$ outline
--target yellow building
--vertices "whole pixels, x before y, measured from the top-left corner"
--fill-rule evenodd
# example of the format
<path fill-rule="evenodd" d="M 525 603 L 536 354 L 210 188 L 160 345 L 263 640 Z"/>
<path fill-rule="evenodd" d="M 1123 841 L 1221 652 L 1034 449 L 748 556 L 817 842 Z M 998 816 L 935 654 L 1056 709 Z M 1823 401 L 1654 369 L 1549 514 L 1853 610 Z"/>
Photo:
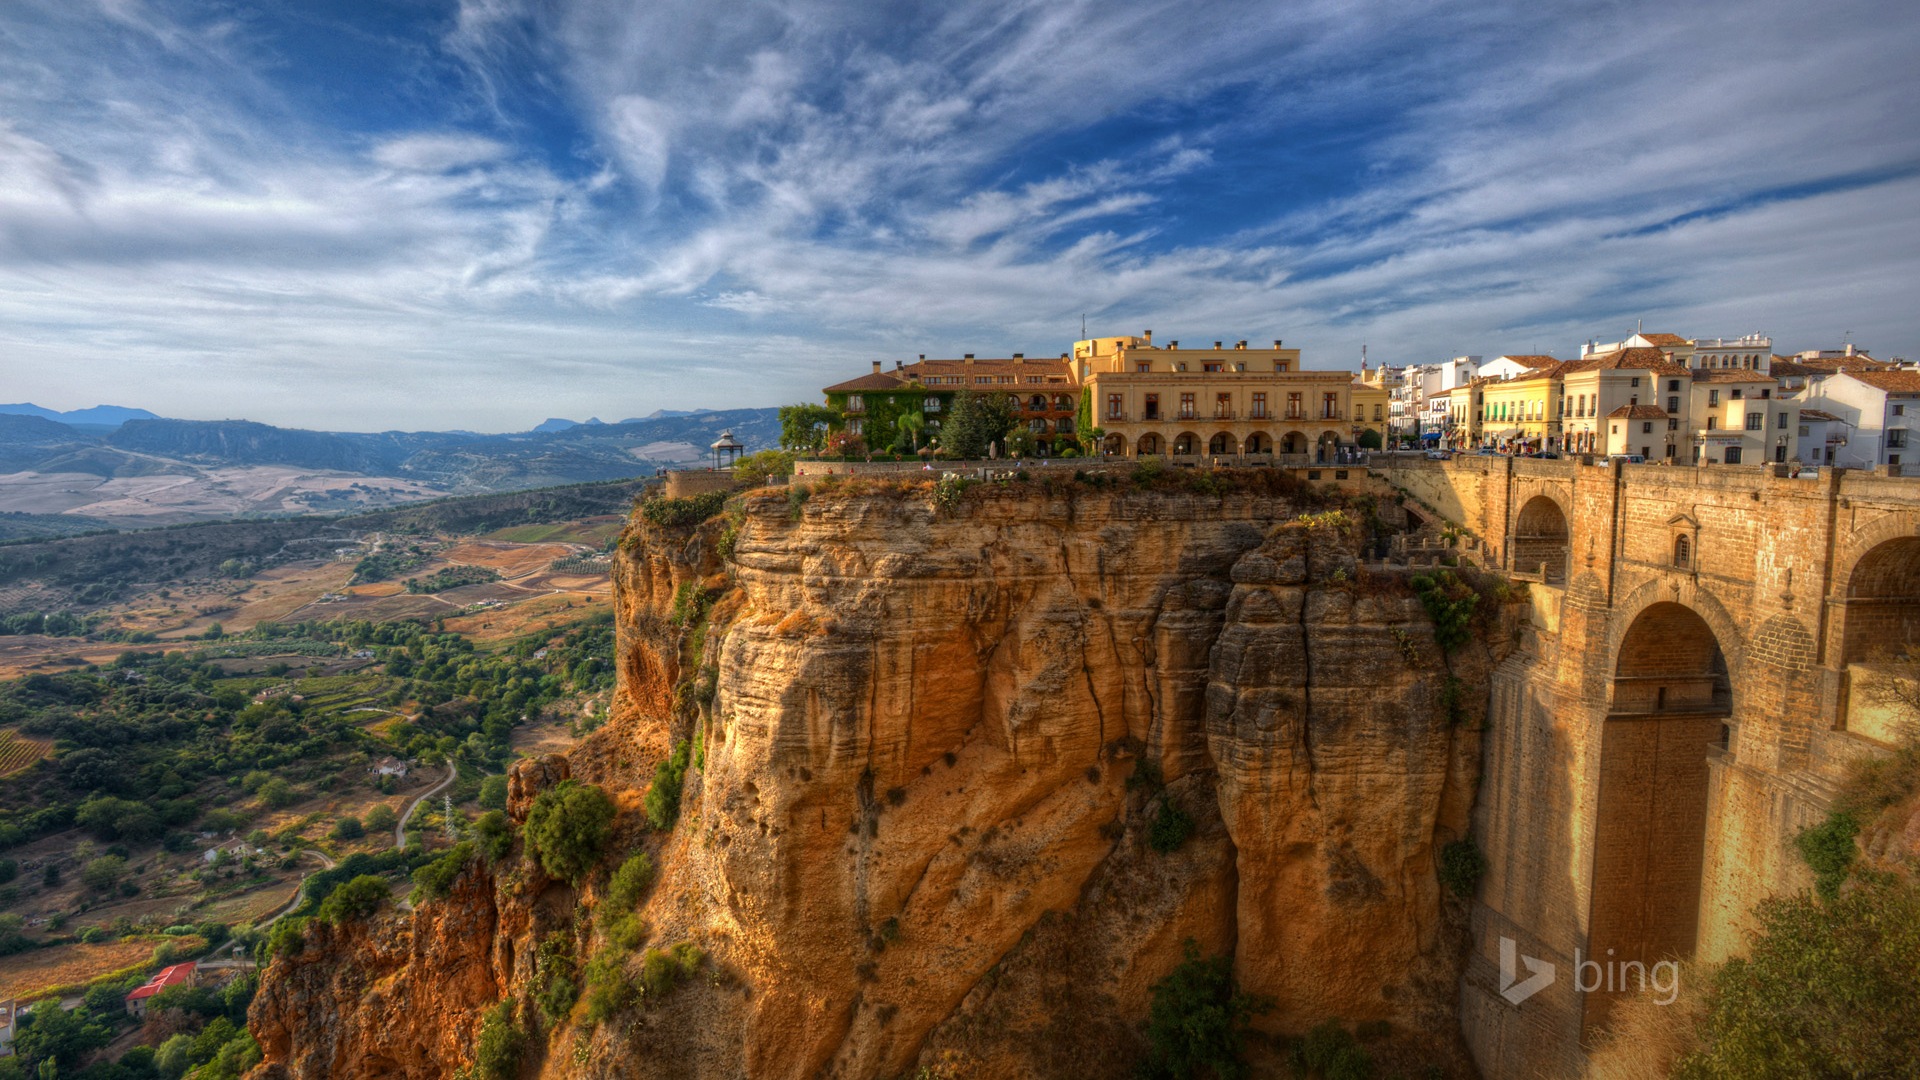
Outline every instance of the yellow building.
<path fill-rule="evenodd" d="M 1076 342 L 1071 358 L 1085 391 L 1091 425 L 1102 430 L 1101 453 L 1112 456 L 1243 457 L 1265 460 L 1272 454 L 1304 455 L 1312 461 L 1335 462 L 1352 453 L 1367 430 L 1379 437 L 1386 428 L 1389 394 L 1383 387 L 1357 384 L 1351 371 L 1300 371 L 1300 352 L 1275 341 L 1272 349 L 1214 341 L 1211 348 L 1182 348 L 1177 340 L 1155 346 L 1150 330 L 1140 337 L 1097 338 Z"/>
<path fill-rule="evenodd" d="M 1684 461 L 1680 448 L 1689 438 L 1686 430 L 1692 373 L 1659 347 L 1629 347 L 1568 362 L 1561 378 L 1563 448 L 1573 453 L 1641 453 L 1649 460 Z M 1628 414 L 1613 415 L 1624 407 Z"/>
<path fill-rule="evenodd" d="M 1561 372 L 1566 365 L 1556 362 L 1510 378 L 1484 381 L 1479 384 L 1480 438 L 1486 444 L 1507 452 L 1522 453 L 1559 450 L 1562 434 Z"/>

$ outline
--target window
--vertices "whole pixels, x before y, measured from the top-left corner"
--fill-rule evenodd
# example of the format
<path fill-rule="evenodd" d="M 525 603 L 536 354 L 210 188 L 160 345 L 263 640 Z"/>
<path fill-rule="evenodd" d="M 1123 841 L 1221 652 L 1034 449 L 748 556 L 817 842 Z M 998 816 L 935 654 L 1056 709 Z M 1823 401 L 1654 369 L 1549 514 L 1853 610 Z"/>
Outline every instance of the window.
<path fill-rule="evenodd" d="M 1709 393 L 1708 406 L 1713 407 L 1718 406 L 1719 402 L 1719 391 L 1713 388 Z"/>
<path fill-rule="evenodd" d="M 1383 407 L 1376 403 L 1373 408 L 1373 418 L 1376 422 L 1381 421 L 1383 417 L 1382 412 Z"/>
<path fill-rule="evenodd" d="M 1640 377 L 1634 377 L 1630 379 L 1630 386 L 1636 388 L 1640 385 Z"/>
<path fill-rule="evenodd" d="M 1888 457 L 1888 465 L 1900 465 L 1900 454 L 1890 454 Z"/>
<path fill-rule="evenodd" d="M 1763 429 L 1764 414 L 1757 412 L 1748 412 L 1745 418 L 1745 430 L 1758 431 Z"/>
<path fill-rule="evenodd" d="M 1907 431 L 1903 429 L 1889 429 L 1886 433 L 1887 437 L 1886 441 L 1889 448 L 1896 449 L 1904 449 L 1906 442 Z"/>
<path fill-rule="evenodd" d="M 849 434 L 860 435 L 863 431 L 863 419 L 859 417 L 853 417 L 848 419 L 846 429 Z"/>
<path fill-rule="evenodd" d="M 1673 548 L 1672 564 L 1675 568 L 1686 569 L 1690 568 L 1691 546 L 1689 537 L 1682 535 L 1675 537 Z"/>
<path fill-rule="evenodd" d="M 1158 393 L 1150 393 L 1145 395 L 1144 404 L 1144 419 L 1150 421 L 1160 420 Z"/>
<path fill-rule="evenodd" d="M 1616 424 L 1610 426 L 1610 433 L 1615 435 L 1619 434 L 1619 426 Z"/>
<path fill-rule="evenodd" d="M 1642 430 L 1643 434 L 1650 434 L 1653 429 L 1652 422 L 1648 421 L 1643 423 Z"/>
<path fill-rule="evenodd" d="M 863 413 L 865 408 L 864 403 L 864 396 L 855 394 L 857 395 L 851 395 L 847 398 L 846 411 L 850 413 Z"/>
<path fill-rule="evenodd" d="M 1289 361 L 1281 360 L 1274 360 L 1274 370 L 1277 372 L 1287 372 L 1290 370 Z"/>
<path fill-rule="evenodd" d="M 1667 430 L 1670 431 L 1678 431 L 1678 420 L 1670 418 L 1667 422 Z"/>
<path fill-rule="evenodd" d="M 1680 388 L 1680 381 L 1677 379 L 1669 380 L 1668 387 L 1669 392 L 1677 392 Z"/>
<path fill-rule="evenodd" d="M 930 413 L 939 412 L 941 409 L 941 399 L 937 396 L 930 395 L 924 399 L 923 406 L 924 411 Z"/>
<path fill-rule="evenodd" d="M 1124 418 L 1123 395 L 1118 393 L 1109 393 L 1107 401 L 1107 418 L 1117 420 Z"/>
<path fill-rule="evenodd" d="M 1771 395 L 1771 388 L 1762 388 L 1760 391 L 1760 397 L 1763 399 L 1770 399 Z"/>
<path fill-rule="evenodd" d="M 1233 414 L 1231 393 L 1217 393 L 1214 414 L 1215 419 L 1231 419 Z"/>
<path fill-rule="evenodd" d="M 1243 374 L 1246 370 L 1246 363 L 1242 361 L 1235 363 L 1235 371 Z"/>
<path fill-rule="evenodd" d="M 1895 404 L 1891 406 L 1892 415 L 1897 416 L 1904 416 L 1904 404 Z"/>
<path fill-rule="evenodd" d="M 975 385 L 992 384 L 994 380 L 991 376 L 975 376 Z"/>
<path fill-rule="evenodd" d="M 1299 392 L 1288 392 L 1287 417 L 1291 419 L 1303 418 L 1303 394 Z"/>
<path fill-rule="evenodd" d="M 1364 411 L 1364 404 L 1356 403 L 1354 409 L 1354 421 L 1361 422 L 1365 420 Z"/>
<path fill-rule="evenodd" d="M 1218 362 L 1207 362 L 1203 364 L 1203 372 L 1217 373 L 1225 371 L 1222 363 Z"/>
<path fill-rule="evenodd" d="M 1679 399 L 1676 395 L 1668 398 L 1667 407 L 1667 411 L 1671 413 L 1677 413 L 1679 410 Z"/>
<path fill-rule="evenodd" d="M 1151 363 L 1147 361 L 1136 361 L 1136 373 L 1149 373 L 1151 370 Z"/>
<path fill-rule="evenodd" d="M 1338 407 L 1338 394 L 1334 392 L 1323 393 L 1323 404 L 1320 416 L 1323 419 L 1337 419 L 1339 414 Z"/>
<path fill-rule="evenodd" d="M 1179 415 L 1180 419 L 1195 419 L 1195 394 L 1191 392 L 1184 392 L 1180 394 Z"/>
<path fill-rule="evenodd" d="M 1717 429 L 1718 417 L 1708 415 L 1706 425 L 1706 430 L 1712 431 Z"/>
<path fill-rule="evenodd" d="M 1267 392 L 1252 392 L 1251 417 L 1258 419 L 1264 419 L 1268 417 L 1267 406 Z"/>
<path fill-rule="evenodd" d="M 1778 420 L 1777 427 L 1784 430 L 1788 428 L 1790 418 L 1788 413 L 1784 411 L 1778 414 Z"/>
<path fill-rule="evenodd" d="M 1724 455 L 1724 464 L 1742 464 L 1742 451 L 1740 447 L 1733 447 L 1731 446 L 1726 448 Z"/>

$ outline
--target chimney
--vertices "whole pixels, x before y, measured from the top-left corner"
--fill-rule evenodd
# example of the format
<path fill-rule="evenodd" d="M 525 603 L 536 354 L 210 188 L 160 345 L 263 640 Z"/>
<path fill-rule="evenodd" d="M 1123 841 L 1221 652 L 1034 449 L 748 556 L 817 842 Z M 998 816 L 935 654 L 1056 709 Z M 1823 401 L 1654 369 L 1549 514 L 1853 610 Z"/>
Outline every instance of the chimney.
<path fill-rule="evenodd" d="M 1223 348 L 1223 341 L 1216 340 L 1213 346 L 1215 350 L 1219 350 Z"/>
<path fill-rule="evenodd" d="M 1274 339 L 1273 347 L 1277 350 L 1282 348 L 1282 339 Z"/>
<path fill-rule="evenodd" d="M 1855 346 L 1851 343 L 1845 344 L 1844 354 L 1849 357 L 1855 355 Z"/>
<path fill-rule="evenodd" d="M 881 373 L 882 369 L 882 362 L 877 360 L 872 362 L 872 371 L 876 374 Z"/>
<path fill-rule="evenodd" d="M 1237 341 L 1236 348 L 1238 350 L 1244 350 L 1247 348 L 1248 342 L 1244 339 Z"/>
<path fill-rule="evenodd" d="M 1012 358 L 1016 360 L 1024 360 L 1024 353 L 1017 352 L 1012 354 Z"/>
<path fill-rule="evenodd" d="M 919 361 L 926 361 L 926 354 L 919 354 Z"/>
<path fill-rule="evenodd" d="M 1151 345 L 1152 341 L 1153 332 L 1150 328 L 1143 332 L 1143 336 L 1145 344 Z"/>
<path fill-rule="evenodd" d="M 1179 347 L 1179 343 L 1177 339 L 1169 342 L 1167 347 L 1172 350 L 1177 350 Z"/>
<path fill-rule="evenodd" d="M 970 361 L 975 358 L 975 354 L 967 353 L 969 354 L 964 354 L 964 359 Z"/>
<path fill-rule="evenodd" d="M 896 360 L 896 371 L 901 371 L 904 367 L 904 362 Z"/>

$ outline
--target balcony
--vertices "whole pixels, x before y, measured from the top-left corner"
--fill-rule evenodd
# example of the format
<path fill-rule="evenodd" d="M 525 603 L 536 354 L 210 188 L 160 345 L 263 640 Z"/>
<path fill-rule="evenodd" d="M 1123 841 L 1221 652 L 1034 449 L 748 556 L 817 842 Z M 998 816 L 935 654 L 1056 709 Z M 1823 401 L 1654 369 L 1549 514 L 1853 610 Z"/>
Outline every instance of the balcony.
<path fill-rule="evenodd" d="M 1230 421 L 1234 419 L 1234 412 L 1230 409 L 1216 409 L 1213 414 L 1213 420 L 1219 420 Z"/>
<path fill-rule="evenodd" d="M 1192 421 L 1198 419 L 1198 415 L 1194 410 L 1188 409 L 1182 409 L 1177 414 L 1175 418 L 1182 421 Z"/>
<path fill-rule="evenodd" d="M 1106 422 L 1124 422 L 1128 419 L 1125 411 L 1114 411 L 1110 410 L 1104 418 Z"/>
<path fill-rule="evenodd" d="M 1248 418 L 1254 420 L 1265 420 L 1273 418 L 1267 409 L 1261 406 L 1256 406 L 1248 413 Z"/>

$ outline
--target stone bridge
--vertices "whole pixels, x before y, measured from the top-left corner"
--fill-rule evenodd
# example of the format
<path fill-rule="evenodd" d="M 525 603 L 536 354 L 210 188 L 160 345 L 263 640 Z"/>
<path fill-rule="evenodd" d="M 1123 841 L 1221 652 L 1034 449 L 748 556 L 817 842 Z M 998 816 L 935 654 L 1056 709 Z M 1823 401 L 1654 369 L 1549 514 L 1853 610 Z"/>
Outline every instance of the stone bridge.
<path fill-rule="evenodd" d="M 1674 957 L 1716 962 L 1739 951 L 1757 900 L 1811 884 L 1792 842 L 1798 831 L 1823 819 L 1848 761 L 1884 751 L 1898 737 L 1885 694 L 1871 691 L 1883 661 L 1920 645 L 1920 479 L 1826 468 L 1797 477 L 1776 466 L 1695 468 L 1491 458 L 1374 463 L 1374 473 L 1483 539 L 1484 560 L 1530 582 L 1533 615 L 1516 652 L 1495 676 L 1475 830 L 1490 864 L 1473 908 L 1474 954 L 1461 995 L 1467 1041 L 1488 1077 L 1570 1077 L 1585 1072 L 1585 1046 L 1623 994 L 1639 992 L 1643 967 Z M 1514 938 L 1518 954 L 1555 964 L 1555 982 L 1516 1005 L 1501 995 L 1500 938 Z"/>

